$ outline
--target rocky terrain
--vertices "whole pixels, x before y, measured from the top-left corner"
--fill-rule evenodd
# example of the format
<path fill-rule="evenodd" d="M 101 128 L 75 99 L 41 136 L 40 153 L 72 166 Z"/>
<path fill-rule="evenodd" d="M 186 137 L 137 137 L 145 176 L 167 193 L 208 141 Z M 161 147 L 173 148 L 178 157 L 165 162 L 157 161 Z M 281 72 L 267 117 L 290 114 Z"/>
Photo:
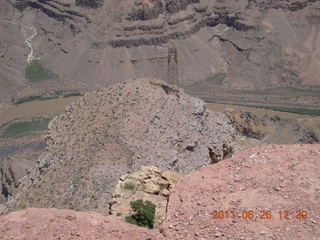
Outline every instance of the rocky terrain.
<path fill-rule="evenodd" d="M 181 177 L 177 173 L 170 171 L 165 171 L 153 166 L 142 166 L 139 170 L 131 174 L 127 174 L 120 177 L 120 179 L 114 190 L 110 204 L 110 215 L 117 216 L 120 220 L 125 220 L 125 217 L 133 213 L 129 203 L 138 199 L 148 200 L 156 205 L 156 211 L 154 223 L 154 227 L 158 228 L 163 221 L 166 215 L 168 200 L 171 191 Z"/>
<path fill-rule="evenodd" d="M 8 134 L 8 130 L 17 124 L 32 121 L 41 117 L 45 119 L 49 119 L 60 114 L 68 104 L 69 102 L 76 101 L 76 97 L 71 99 L 55 99 L 48 101 L 36 101 L 14 106 L 3 113 L 0 117 L 0 123 L 5 123 L 0 129 L 0 204 L 4 205 L 9 197 L 15 193 L 21 178 L 37 165 L 37 160 L 46 147 L 47 125 L 44 125 L 40 128 L 37 123 L 30 131 L 21 129 L 21 131 Z M 226 114 L 236 131 L 236 135 L 234 147 L 234 152 L 238 153 L 250 147 L 272 144 L 276 144 L 319 143 L 320 133 L 319 117 L 314 117 L 302 115 L 278 112 L 276 111 L 230 105 L 212 104 L 207 104 L 208 109 Z M 160 200 L 166 201 L 164 197 Z M 49 112 L 55 109 L 54 113 Z M 18 117 L 19 119 L 11 121 Z"/>
<path fill-rule="evenodd" d="M 238 135 L 246 137 L 246 138 L 258 140 L 260 144 L 293 144 L 298 143 L 315 144 L 320 142 L 320 127 L 319 118 L 315 117 L 305 118 L 300 118 L 297 116 L 294 118 L 281 117 L 275 113 L 271 113 L 262 115 L 257 115 L 251 112 L 232 109 L 225 110 L 225 112 L 232 124 L 235 128 Z"/>
<path fill-rule="evenodd" d="M 149 77 L 165 80 L 168 78 L 168 48 L 171 44 L 177 49 L 180 85 L 192 94 L 211 101 L 257 104 L 297 105 L 316 108 L 319 104 L 319 37 L 319 0 L 283 0 L 279 1 L 245 0 L 222 1 L 218 0 L 114 0 L 110 1 L 94 0 L 90 1 L 82 0 L 6 0 L 1 3 L 1 14 L 0 25 L 1 35 L 0 56 L 3 60 L 0 65 L 1 83 L 5 87 L 0 90 L 1 101 L 10 101 L 11 97 L 34 94 L 52 89 L 82 88 L 87 89 L 98 88 L 134 78 Z M 24 72 L 28 65 L 26 60 L 31 50 L 26 40 L 36 31 L 37 35 L 30 42 L 35 57 L 42 65 L 55 74 L 53 79 L 34 82 L 25 80 Z"/>
<path fill-rule="evenodd" d="M 68 208 L 78 210 L 95 210 L 105 214 L 109 214 L 109 201 L 115 186 L 122 175 L 137 170 L 143 165 L 152 165 L 162 169 L 175 171 L 180 174 L 187 174 L 205 165 L 217 162 L 231 155 L 233 151 L 234 130 L 225 114 L 208 111 L 205 104 L 202 100 L 190 96 L 173 86 L 161 81 L 148 79 L 142 79 L 122 83 L 101 91 L 88 93 L 77 102 L 67 107 L 65 113 L 53 119 L 49 124 L 49 131 L 46 152 L 39 159 L 39 166 L 19 185 L 19 191 L 14 198 L 9 198 L 9 209 L 25 208 L 30 206 Z"/>
<path fill-rule="evenodd" d="M 169 239 L 216 239 L 317 239 L 320 235 L 319 181 L 320 171 L 319 167 L 320 145 L 271 145 L 266 147 L 249 149 L 228 160 L 201 169 L 189 175 L 180 181 L 170 196 L 166 221 L 170 224 L 163 227 L 165 236 Z M 213 219 L 209 220 L 214 210 L 234 210 L 234 216 Z M 307 211 L 308 216 L 305 220 L 297 218 L 298 209 Z M 242 211 L 251 211 L 255 213 L 252 220 L 244 219 Z M 281 219 L 279 213 L 282 209 L 290 212 L 288 219 Z M 271 219 L 263 218 L 262 210 L 271 210 Z"/>
<path fill-rule="evenodd" d="M 158 229 L 148 230 L 125 223 L 110 217 L 104 217 L 97 213 L 89 212 L 76 212 L 69 210 L 47 209 L 28 209 L 16 212 L 0 217 L 0 238 L 5 240 L 36 239 L 122 239 L 145 240 L 176 240 L 247 239 L 281 239 L 314 240 L 320 237 L 319 179 L 320 173 L 320 145 L 271 145 L 266 147 L 249 149 L 231 158 L 209 166 L 204 167 L 182 178 L 172 190 L 170 195 L 165 222 Z M 224 215 L 219 219 L 213 219 L 215 210 L 229 211 L 229 215 Z M 248 211 L 253 211 L 254 215 L 249 218 L 243 219 Z M 271 210 L 270 215 L 262 214 L 264 210 Z M 299 215 L 299 211 L 305 211 L 307 215 Z M 282 210 L 283 216 L 278 212 Z"/>
<path fill-rule="evenodd" d="M 129 235 L 131 239 L 156 239 L 151 235 L 154 235 L 144 228 L 139 228 L 133 225 L 111 218 L 107 218 L 95 212 L 77 212 L 69 210 L 47 209 L 28 209 L 20 212 L 13 213 L 1 218 L 0 231 L 0 235 L 2 240 L 15 239 L 28 239 L 32 240 L 39 239 L 45 239 L 49 240 L 60 239 L 68 239 L 95 240 L 110 239 L 127 240 Z"/>
<path fill-rule="evenodd" d="M 4 0 L 0 5 L 0 214 L 22 209 L 28 209 L 0 217 L 0 239 L 121 239 L 193 239 L 197 240 L 226 239 L 320 239 L 319 180 L 320 145 L 264 145 L 301 143 L 316 144 L 320 142 L 320 113 L 319 48 L 320 0 L 58 0 Z M 151 200 L 156 206 L 155 230 L 142 229 L 123 222 L 124 218 L 133 212 L 129 203 L 136 199 Z M 69 106 L 60 116 L 64 96 L 80 96 L 84 91 L 86 95 Z M 254 106 L 317 116 L 293 115 L 266 110 L 260 111 Z M 202 100 L 224 104 L 223 110 L 209 107 Z M 57 102 L 40 103 L 46 99 L 52 99 Z M 232 110 L 225 104 L 237 104 Z M 245 111 L 243 105 L 252 106 Z"/>

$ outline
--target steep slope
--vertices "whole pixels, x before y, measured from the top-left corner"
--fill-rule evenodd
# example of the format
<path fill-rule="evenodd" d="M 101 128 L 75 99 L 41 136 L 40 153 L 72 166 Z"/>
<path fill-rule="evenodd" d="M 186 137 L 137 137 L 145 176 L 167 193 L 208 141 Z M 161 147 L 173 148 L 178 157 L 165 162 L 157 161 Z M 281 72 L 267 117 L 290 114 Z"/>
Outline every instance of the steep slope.
<path fill-rule="evenodd" d="M 204 102 L 199 99 L 186 95 L 183 91 L 159 81 L 147 79 L 143 79 L 121 83 L 101 91 L 88 93 L 76 103 L 66 108 L 66 112 L 50 121 L 47 153 L 40 157 L 40 163 L 36 170 L 23 181 L 15 201 L 10 202 L 9 207 L 21 208 L 27 206 L 68 208 L 80 210 L 95 210 L 107 215 L 109 211 L 109 202 L 113 190 L 121 175 L 137 170 L 141 165 L 153 165 L 165 170 L 174 170 L 181 174 L 186 174 L 202 166 L 219 161 L 231 154 L 233 150 L 233 144 L 234 130 L 225 114 L 208 111 Z"/>
<path fill-rule="evenodd" d="M 166 80 L 168 73 L 168 47 L 171 43 L 177 48 L 180 76 L 180 85 L 193 94 L 211 100 L 219 101 L 271 103 L 296 104 L 316 107 L 319 102 L 319 60 L 319 1 L 315 0 L 250 1 L 192 0 L 135 0 L 89 1 L 53 0 L 49 1 L 35 0 L 10 0 L 18 10 L 8 17 L 17 22 L 37 29 L 38 35 L 32 41 L 35 51 L 35 57 L 39 57 L 42 63 L 56 74 L 57 79 L 56 88 L 64 82 L 77 88 L 80 82 L 82 87 L 95 88 L 134 78 L 149 77 Z M 30 85 L 23 78 L 23 59 L 20 55 L 15 61 L 19 67 L 19 84 Z M 269 92 L 257 94 L 253 89 L 272 89 L 283 88 L 284 93 Z M 32 89 L 45 88 L 49 83 L 37 84 L 32 84 Z M 9 72 L 4 78 L 10 79 L 13 73 Z M 287 87 L 298 87 L 297 92 Z M 299 88 L 311 90 L 302 93 Z M 8 57 L 15 57 L 12 53 Z"/>
<path fill-rule="evenodd" d="M 320 163 L 320 145 L 272 145 L 261 148 L 253 148 L 231 158 L 209 166 L 204 167 L 182 178 L 171 192 L 165 223 L 158 229 L 148 230 L 125 223 L 110 217 L 103 217 L 97 213 L 87 212 L 76 212 L 68 210 L 48 209 L 27 209 L 0 217 L 0 236 L 2 240 L 43 239 L 105 239 L 118 240 L 122 239 L 143 240 L 191 240 L 216 239 L 223 240 L 232 239 L 236 240 L 249 239 L 286 239 L 307 240 L 320 238 L 319 218 L 320 214 L 319 202 L 320 194 L 319 189 Z M 221 210 L 225 212 L 220 219 L 211 219 L 215 210 Z M 256 213 L 271 210 L 271 215 L 260 215 Z M 306 211 L 307 215 L 299 214 L 299 210 Z M 253 211 L 255 215 L 248 215 L 248 211 Z M 224 214 L 229 209 L 229 215 Z"/>
<path fill-rule="evenodd" d="M 182 179 L 171 193 L 168 206 L 167 219 L 168 224 L 163 226 L 164 235 L 169 239 L 198 239 L 197 236 L 207 239 L 293 239 L 299 240 L 319 238 L 320 234 L 319 222 L 320 210 L 319 204 L 320 194 L 319 190 L 320 182 L 320 145 L 271 145 L 266 147 L 249 149 L 229 159 L 210 166 L 204 167 Z M 304 216 L 301 212 L 306 211 Z"/>

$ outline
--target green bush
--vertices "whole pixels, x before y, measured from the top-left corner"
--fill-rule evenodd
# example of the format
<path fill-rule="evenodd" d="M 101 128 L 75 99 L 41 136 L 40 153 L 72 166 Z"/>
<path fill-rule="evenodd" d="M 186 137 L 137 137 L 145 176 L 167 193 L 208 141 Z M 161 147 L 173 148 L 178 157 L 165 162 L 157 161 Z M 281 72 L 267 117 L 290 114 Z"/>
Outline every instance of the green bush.
<path fill-rule="evenodd" d="M 141 199 L 135 201 L 131 201 L 130 204 L 131 207 L 134 212 L 135 213 L 131 215 L 124 218 L 129 223 L 137 225 L 142 227 L 153 228 L 154 222 L 155 213 L 156 205 L 154 204 L 150 201 L 144 201 Z"/>
<path fill-rule="evenodd" d="M 124 189 L 133 191 L 134 190 L 136 189 L 136 184 L 133 182 L 126 182 L 124 185 Z"/>

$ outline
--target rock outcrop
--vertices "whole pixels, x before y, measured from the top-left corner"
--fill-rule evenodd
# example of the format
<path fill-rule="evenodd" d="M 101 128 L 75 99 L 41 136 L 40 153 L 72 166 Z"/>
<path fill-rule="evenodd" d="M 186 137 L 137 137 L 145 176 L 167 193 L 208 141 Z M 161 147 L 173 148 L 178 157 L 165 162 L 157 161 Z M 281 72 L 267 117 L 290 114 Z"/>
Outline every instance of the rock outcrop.
<path fill-rule="evenodd" d="M 245 136 L 250 138 L 261 139 L 267 135 L 268 131 L 267 123 L 253 114 L 249 112 L 240 111 L 236 111 L 232 109 L 226 111 L 226 114 L 231 121 L 231 122 L 234 126 L 237 132 Z"/>
<path fill-rule="evenodd" d="M 0 217 L 0 238 L 4 240 L 67 239 L 106 239 L 119 240 L 123 239 L 142 240 L 210 240 L 214 239 L 225 240 L 233 239 L 237 240 L 246 239 L 293 239 L 297 240 L 316 239 L 320 237 L 320 208 L 319 204 L 320 194 L 320 162 L 320 145 L 272 145 L 262 148 L 253 148 L 245 151 L 236 156 L 213 165 L 204 167 L 182 178 L 172 190 L 169 201 L 166 220 L 158 229 L 148 230 L 117 220 L 110 216 L 106 218 L 94 212 L 76 212 L 68 210 L 46 209 L 29 209 L 13 213 Z"/>
<path fill-rule="evenodd" d="M 168 199 L 171 191 L 181 177 L 173 171 L 165 171 L 153 166 L 142 166 L 139 170 L 131 174 L 128 174 L 121 176 L 113 194 L 110 204 L 110 214 L 116 216 L 120 219 L 125 220 L 125 217 L 133 213 L 129 202 L 141 199 L 150 201 L 157 206 L 156 207 L 155 222 L 154 227 L 158 228 L 165 218 Z"/>
<path fill-rule="evenodd" d="M 17 177 L 16 177 L 14 172 L 8 160 L 6 160 L 0 164 L 0 204 L 3 203 L 5 203 L 8 197 L 13 194 L 15 190 L 18 185 Z M 1 209 L 0 212 L 1 214 Z"/>
<path fill-rule="evenodd" d="M 122 175 L 138 170 L 141 165 L 152 165 L 165 170 L 175 171 L 181 174 L 187 174 L 203 166 L 220 161 L 230 155 L 233 150 L 234 130 L 225 114 L 208 111 L 203 101 L 185 94 L 182 90 L 158 80 L 143 79 L 124 82 L 101 91 L 88 93 L 77 102 L 66 108 L 66 112 L 50 121 L 47 152 L 40 159 L 38 168 L 20 184 L 18 196 L 9 203 L 9 208 L 19 208 L 29 206 L 69 208 L 79 210 L 96 210 L 106 215 L 109 211 L 109 201 L 115 186 Z"/>
<path fill-rule="evenodd" d="M 319 178 L 320 174 L 320 145 L 271 145 L 266 147 L 249 149 L 229 159 L 214 165 L 208 166 L 188 175 L 177 184 L 170 196 L 166 221 L 167 225 L 162 226 L 163 233 L 169 239 L 246 239 L 295 239 L 300 240 L 316 238 L 320 236 L 319 222 L 320 210 L 319 204 L 320 194 L 319 190 L 320 184 Z M 301 214 L 305 210 L 305 219 Z M 251 210 L 252 216 L 247 215 Z M 267 218 L 267 211 L 271 211 Z"/>
<path fill-rule="evenodd" d="M 320 123 L 318 117 L 308 117 L 301 115 L 292 115 L 284 113 L 282 115 L 284 116 L 279 116 L 279 112 L 269 112 L 267 111 L 263 114 L 255 114 L 251 112 L 232 109 L 228 108 L 224 111 L 230 120 L 236 131 L 238 136 L 243 137 L 247 140 L 251 139 L 254 140 L 259 140 L 259 142 L 255 142 L 252 146 L 256 146 L 262 144 L 316 144 L 320 142 Z M 239 148 L 239 141 L 237 145 Z"/>

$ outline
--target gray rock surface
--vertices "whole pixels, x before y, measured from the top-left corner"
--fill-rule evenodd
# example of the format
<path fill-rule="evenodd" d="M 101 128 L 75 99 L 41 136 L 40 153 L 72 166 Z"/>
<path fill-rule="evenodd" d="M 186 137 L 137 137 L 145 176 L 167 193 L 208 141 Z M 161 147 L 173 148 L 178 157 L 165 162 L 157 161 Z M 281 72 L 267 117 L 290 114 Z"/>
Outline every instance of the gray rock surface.
<path fill-rule="evenodd" d="M 234 132 L 229 120 L 223 113 L 212 112 L 206 109 L 205 103 L 199 99 L 191 97 L 175 87 L 158 80 L 142 79 L 122 83 L 101 91 L 88 93 L 76 103 L 67 107 L 65 113 L 50 122 L 47 153 L 40 157 L 39 166 L 27 177 L 23 180 L 16 198 L 9 201 L 9 208 L 19 208 L 28 206 L 68 208 L 79 210 L 96 210 L 108 215 L 108 201 L 111 197 L 112 192 L 121 175 L 137 170 L 141 165 L 152 165 L 165 170 L 172 170 L 182 174 L 190 173 L 202 166 L 219 161 L 231 154 L 233 150 Z"/>

